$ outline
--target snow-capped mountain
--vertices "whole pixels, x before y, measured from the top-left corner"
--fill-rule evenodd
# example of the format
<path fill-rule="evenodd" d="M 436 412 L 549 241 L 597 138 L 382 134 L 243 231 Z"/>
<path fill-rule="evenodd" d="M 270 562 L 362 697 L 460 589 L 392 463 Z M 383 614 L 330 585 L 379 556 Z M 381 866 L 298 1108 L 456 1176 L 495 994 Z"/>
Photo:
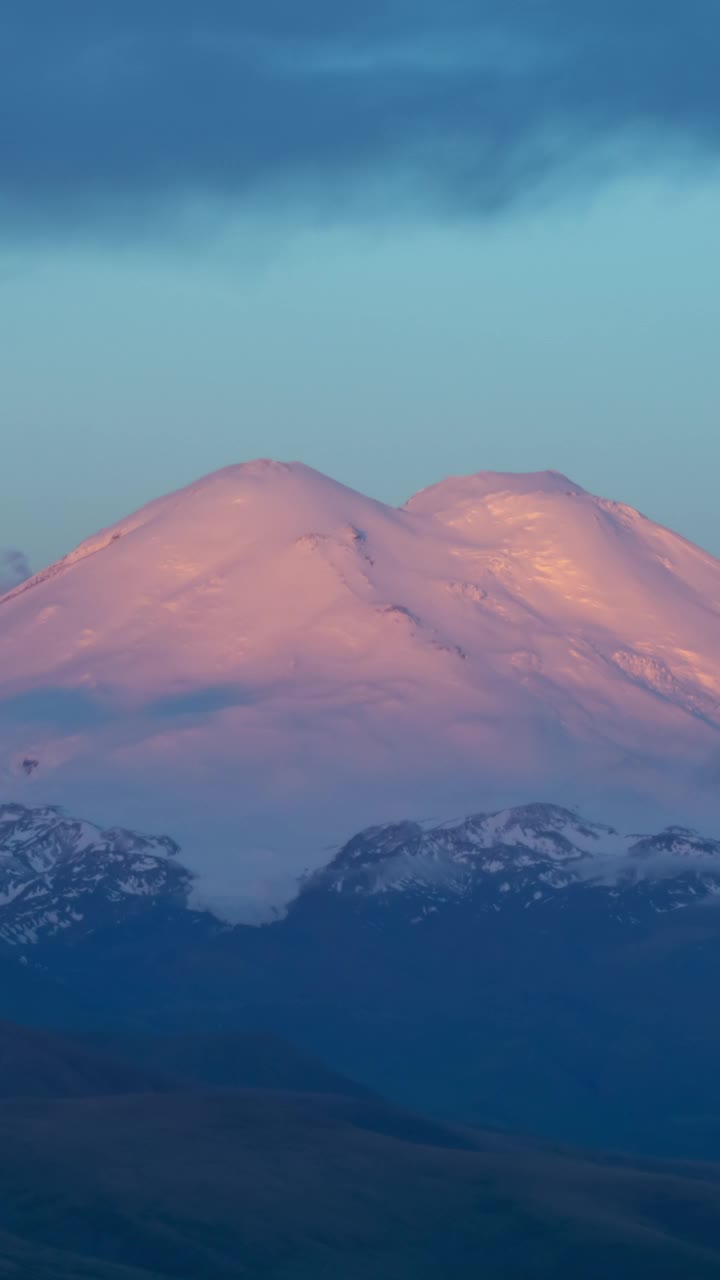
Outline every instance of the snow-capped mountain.
<path fill-rule="evenodd" d="M 178 846 L 168 837 L 150 837 L 119 828 L 102 830 L 89 823 L 68 818 L 55 808 L 30 809 L 16 804 L 0 805 L 0 942 L 13 947 L 31 946 L 64 935 L 73 940 L 111 926 L 160 900 L 185 904 L 190 884 L 190 875 L 177 860 Z"/>
<path fill-rule="evenodd" d="M 520 476 L 484 473 L 434 485 L 398 509 L 373 501 L 300 464 L 257 462 L 226 469 L 156 501 L 98 535 L 0 599 L 0 785 L 5 799 L 26 804 L 62 804 L 105 825 L 119 813 L 130 826 L 176 832 L 193 873 L 193 900 L 237 919 L 291 899 L 298 874 L 327 861 L 326 842 L 339 843 L 364 824 L 420 812 L 439 814 L 517 803 L 531 793 L 594 810 L 637 826 L 656 819 L 712 826 L 720 817 L 716 786 L 720 759 L 720 562 L 627 507 L 593 496 L 554 471 Z"/>

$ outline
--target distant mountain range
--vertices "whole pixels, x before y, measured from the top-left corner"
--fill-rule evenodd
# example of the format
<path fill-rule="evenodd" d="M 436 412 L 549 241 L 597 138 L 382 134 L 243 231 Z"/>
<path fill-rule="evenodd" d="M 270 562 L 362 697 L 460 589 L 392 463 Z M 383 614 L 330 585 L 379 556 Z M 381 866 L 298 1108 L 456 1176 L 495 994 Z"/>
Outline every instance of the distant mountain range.
<path fill-rule="evenodd" d="M 324 868 L 301 880 L 288 912 L 294 917 L 341 896 L 357 911 L 421 926 L 430 916 L 470 905 L 478 915 L 523 910 L 574 912 L 585 902 L 614 920 L 636 926 L 656 915 L 720 901 L 720 842 L 683 827 L 670 827 L 656 834 L 622 835 L 612 827 L 587 821 L 574 812 L 549 804 L 534 804 L 434 825 L 409 821 L 370 828 L 353 837 Z M 193 874 L 182 864 L 180 847 L 168 836 L 153 837 L 118 828 L 104 830 L 86 821 L 68 817 L 58 808 L 0 804 L 0 945 L 29 952 L 55 942 L 72 943 L 156 911 L 190 915 L 212 930 L 223 931 L 228 927 L 210 912 L 198 912 L 193 903 Z"/>
<path fill-rule="evenodd" d="M 516 803 L 533 794 L 596 811 L 624 825 L 648 827 L 649 815 L 711 828 L 720 820 L 720 562 L 622 504 L 595 497 L 556 472 L 478 475 L 442 481 L 396 509 L 373 501 L 299 464 L 260 461 L 226 469 L 153 503 L 84 542 L 77 550 L 0 598 L 0 785 L 6 800 L 38 807 L 59 802 L 105 825 L 119 816 L 133 829 L 173 830 L 193 875 L 192 898 L 230 920 L 267 918 L 293 896 L 297 875 L 326 864 L 328 841 L 340 844 L 363 825 L 416 814 L 437 816 Z"/>
<path fill-rule="evenodd" d="M 711 994 L 720 977 L 720 843 L 675 826 L 654 835 L 624 835 L 556 806 L 535 804 L 438 825 L 409 822 L 365 830 L 347 843 L 323 869 L 305 877 L 284 916 L 262 927 L 233 926 L 194 905 L 191 877 L 173 840 L 98 829 L 47 809 L 0 806 L 0 870 L 6 886 L 0 912 L 0 1015 L 83 1031 L 132 1032 L 140 1045 L 150 1031 L 193 1036 L 243 1030 L 281 1035 L 373 1090 L 452 1121 L 504 1127 L 574 1141 L 674 1155 L 720 1158 L 720 1114 L 716 1084 L 720 1063 L 720 1027 L 712 1015 Z"/>

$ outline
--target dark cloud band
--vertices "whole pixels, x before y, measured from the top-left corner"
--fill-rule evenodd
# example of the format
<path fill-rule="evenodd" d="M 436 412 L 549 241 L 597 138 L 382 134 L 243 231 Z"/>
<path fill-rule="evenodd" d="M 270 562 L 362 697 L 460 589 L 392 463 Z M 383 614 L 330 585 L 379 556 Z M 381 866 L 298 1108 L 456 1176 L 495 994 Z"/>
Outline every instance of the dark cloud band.
<path fill-rule="evenodd" d="M 0 218 L 6 229 L 37 231 L 146 219 L 195 198 L 228 200 L 271 199 L 283 207 L 310 202 L 331 212 L 362 205 L 364 194 L 394 202 L 409 197 L 469 213 L 504 207 L 546 181 L 576 180 L 616 160 L 637 162 L 641 148 L 658 160 L 680 153 L 713 160 L 720 141 L 720 7 L 715 0 L 549 0 L 378 0 L 213 0 L 124 0 L 123 4 L 89 0 L 8 0 L 0 16 Z"/>

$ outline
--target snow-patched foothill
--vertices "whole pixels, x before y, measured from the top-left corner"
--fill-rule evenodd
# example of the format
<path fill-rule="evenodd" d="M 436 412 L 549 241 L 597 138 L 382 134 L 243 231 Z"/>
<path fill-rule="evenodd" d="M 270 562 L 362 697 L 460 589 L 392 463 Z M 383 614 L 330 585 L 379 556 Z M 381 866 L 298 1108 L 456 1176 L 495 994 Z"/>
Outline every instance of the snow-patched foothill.
<path fill-rule="evenodd" d="M 301 899 L 337 895 L 373 914 L 377 909 L 399 911 L 412 924 L 421 924 L 432 914 L 467 905 L 479 914 L 519 909 L 577 909 L 581 897 L 616 919 L 632 925 L 644 917 L 720 902 L 720 842 L 688 828 L 671 827 L 655 834 L 624 834 L 607 825 L 590 822 L 577 813 L 558 806 L 538 803 L 435 825 L 407 822 L 372 827 L 356 835 L 338 852 L 329 865 L 310 876 L 302 887 Z"/>
<path fill-rule="evenodd" d="M 16 947 L 31 946 L 66 934 L 72 940 L 124 921 L 155 901 L 185 905 L 192 879 L 177 859 L 178 847 L 168 836 L 155 837 L 120 828 L 103 830 L 90 823 L 69 817 L 56 807 L 31 808 L 16 804 L 0 804 L 0 943 Z"/>
<path fill-rule="evenodd" d="M 300 880 L 285 914 L 277 914 L 268 944 L 283 953 L 285 931 L 308 915 L 327 924 L 344 907 L 373 927 L 392 921 L 400 931 L 459 911 L 481 920 L 490 913 L 547 912 L 615 921 L 628 926 L 651 922 L 656 916 L 720 903 L 720 842 L 686 828 L 670 827 L 656 834 L 624 834 L 555 805 L 533 804 L 438 824 L 407 821 L 367 828 L 347 842 L 323 868 Z M 61 948 L 94 936 L 111 943 L 117 932 L 152 915 L 150 938 L 162 920 L 162 938 L 182 949 L 190 923 L 196 941 L 227 935 L 227 924 L 210 913 L 193 911 L 192 876 L 183 863 L 183 853 L 172 840 L 119 829 L 102 830 L 55 809 L 0 804 L 0 947 L 29 954 L 48 945 Z M 522 928 L 536 927 L 529 917 Z"/>

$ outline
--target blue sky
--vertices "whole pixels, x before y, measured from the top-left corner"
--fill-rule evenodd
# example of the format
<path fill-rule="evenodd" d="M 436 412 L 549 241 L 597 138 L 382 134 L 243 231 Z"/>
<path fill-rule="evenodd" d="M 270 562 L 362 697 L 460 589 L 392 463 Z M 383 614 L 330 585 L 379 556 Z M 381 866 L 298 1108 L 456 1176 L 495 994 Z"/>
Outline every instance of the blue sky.
<path fill-rule="evenodd" d="M 0 120 L 0 336 L 4 435 L 0 547 L 20 548 L 37 568 L 147 499 L 219 466 L 259 455 L 299 458 L 390 502 L 452 472 L 556 467 L 587 487 L 628 502 L 720 553 L 717 507 L 720 298 L 720 82 L 720 9 L 708 0 L 679 5 L 647 0 L 508 0 L 264 1 L 154 0 L 102 6 L 88 0 L 8 0 L 0 16 Z"/>

